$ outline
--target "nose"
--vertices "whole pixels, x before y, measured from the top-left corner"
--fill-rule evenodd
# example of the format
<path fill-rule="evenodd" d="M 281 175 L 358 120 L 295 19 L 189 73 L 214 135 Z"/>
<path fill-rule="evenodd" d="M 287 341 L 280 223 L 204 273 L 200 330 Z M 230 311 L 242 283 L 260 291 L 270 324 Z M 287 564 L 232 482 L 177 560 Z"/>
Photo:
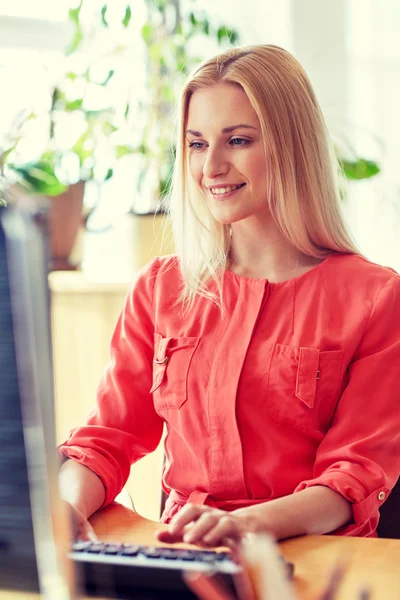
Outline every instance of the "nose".
<path fill-rule="evenodd" d="M 203 166 L 203 175 L 208 179 L 213 179 L 221 175 L 225 175 L 229 170 L 229 163 L 226 157 L 222 151 L 216 148 L 212 149 L 209 146 L 207 153 L 204 165 Z"/>

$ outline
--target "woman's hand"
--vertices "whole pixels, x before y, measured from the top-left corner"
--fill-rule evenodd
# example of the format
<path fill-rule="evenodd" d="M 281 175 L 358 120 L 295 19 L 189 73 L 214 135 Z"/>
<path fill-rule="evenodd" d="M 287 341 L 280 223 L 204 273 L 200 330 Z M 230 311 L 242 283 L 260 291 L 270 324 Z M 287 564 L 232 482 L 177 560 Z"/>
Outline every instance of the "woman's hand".
<path fill-rule="evenodd" d="M 185 505 L 171 521 L 168 530 L 156 532 L 157 540 L 168 543 L 182 542 L 205 546 L 227 546 L 232 548 L 236 547 L 238 543 L 249 531 L 247 520 L 242 516 L 237 515 L 235 511 L 229 512 L 208 506 L 191 504 L 190 503 Z"/>

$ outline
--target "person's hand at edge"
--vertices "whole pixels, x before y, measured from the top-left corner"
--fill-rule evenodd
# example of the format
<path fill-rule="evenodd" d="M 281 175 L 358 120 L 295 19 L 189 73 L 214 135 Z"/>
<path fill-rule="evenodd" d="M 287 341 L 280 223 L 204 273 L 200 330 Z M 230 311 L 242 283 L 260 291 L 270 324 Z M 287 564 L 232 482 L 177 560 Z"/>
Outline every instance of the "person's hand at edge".
<path fill-rule="evenodd" d="M 156 536 L 159 541 L 166 543 L 174 543 L 181 542 L 209 547 L 222 546 L 227 546 L 233 549 L 248 532 L 248 527 L 247 520 L 233 512 L 229 512 L 215 508 L 207 506 L 188 503 L 172 519 L 168 527 L 168 530 L 156 531 Z"/>

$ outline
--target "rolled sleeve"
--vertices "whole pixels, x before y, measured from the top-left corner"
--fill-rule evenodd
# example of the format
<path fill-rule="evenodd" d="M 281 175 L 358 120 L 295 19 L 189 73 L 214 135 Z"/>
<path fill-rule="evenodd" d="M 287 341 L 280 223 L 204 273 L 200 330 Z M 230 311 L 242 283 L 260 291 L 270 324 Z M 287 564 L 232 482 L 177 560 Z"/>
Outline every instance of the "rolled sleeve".
<path fill-rule="evenodd" d="M 339 493 L 353 505 L 353 522 L 335 533 L 346 535 L 374 535 L 379 519 L 379 509 L 390 493 L 400 475 L 400 277 L 396 276 L 390 279 L 379 293 L 366 326 L 363 337 L 355 353 L 349 368 L 349 382 L 340 399 L 332 425 L 319 447 L 314 466 L 313 478 L 302 482 L 296 487 L 295 492 L 316 485 L 324 485 Z"/>
<path fill-rule="evenodd" d="M 152 302 L 157 269 L 157 259 L 143 269 L 128 293 L 124 306 L 116 325 L 110 344 L 110 361 L 99 384 L 95 407 L 89 415 L 86 424 L 71 431 L 69 437 L 58 449 L 60 455 L 74 460 L 88 467 L 99 476 L 106 490 L 104 506 L 112 502 L 124 485 L 129 475 L 131 464 L 155 449 L 161 439 L 163 422 L 155 411 L 151 392 L 154 330 L 152 310 Z"/>

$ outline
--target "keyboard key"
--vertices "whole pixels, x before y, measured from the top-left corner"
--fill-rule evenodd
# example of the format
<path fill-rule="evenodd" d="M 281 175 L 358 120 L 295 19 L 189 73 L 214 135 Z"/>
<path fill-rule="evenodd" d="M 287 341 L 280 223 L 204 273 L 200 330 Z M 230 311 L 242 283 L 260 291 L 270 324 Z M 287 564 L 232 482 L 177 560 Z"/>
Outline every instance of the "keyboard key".
<path fill-rule="evenodd" d="M 92 542 L 90 541 L 76 541 L 78 542 L 73 542 L 72 546 L 72 550 L 76 552 L 81 552 L 87 550 L 92 544 Z"/>
<path fill-rule="evenodd" d="M 137 556 L 137 555 L 141 549 L 139 546 L 135 545 L 125 545 L 121 551 L 120 554 L 124 556 Z"/>
<path fill-rule="evenodd" d="M 170 560 L 176 559 L 178 558 L 178 554 L 177 550 L 170 549 L 166 548 L 168 549 L 162 549 L 160 554 L 162 558 Z"/>
<path fill-rule="evenodd" d="M 86 550 L 90 553 L 98 553 L 102 552 L 105 548 L 105 544 L 103 543 L 94 543 Z"/>
<path fill-rule="evenodd" d="M 204 563 L 209 563 L 217 561 L 216 557 L 216 553 L 212 552 L 198 552 L 196 559 L 199 560 Z"/>
<path fill-rule="evenodd" d="M 104 554 L 111 555 L 115 555 L 119 552 L 121 551 L 122 547 L 121 545 L 115 544 L 107 544 L 104 551 Z"/>
<path fill-rule="evenodd" d="M 196 560 L 195 559 L 195 556 L 193 552 L 188 550 L 177 550 L 177 558 L 181 560 L 192 561 Z"/>
<path fill-rule="evenodd" d="M 161 548 L 151 547 L 145 547 L 141 549 L 140 553 L 144 555 L 148 558 L 159 558 L 161 555 Z"/>

